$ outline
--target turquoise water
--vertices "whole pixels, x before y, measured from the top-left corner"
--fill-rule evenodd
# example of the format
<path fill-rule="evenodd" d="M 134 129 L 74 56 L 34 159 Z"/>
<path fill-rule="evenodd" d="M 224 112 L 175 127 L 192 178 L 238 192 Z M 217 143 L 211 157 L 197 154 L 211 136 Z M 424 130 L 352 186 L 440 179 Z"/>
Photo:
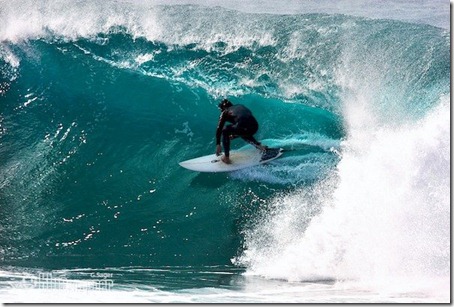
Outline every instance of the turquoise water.
<path fill-rule="evenodd" d="M 449 298 L 449 287 L 432 294 L 449 276 L 449 100 L 450 65 L 449 30 L 425 24 L 326 13 L 292 14 L 272 14 L 193 5 L 155 5 L 147 3 L 112 2 L 108 4 L 49 2 L 29 17 L 8 4 L 0 17 L 8 22 L 0 41 L 0 242 L 2 295 L 9 302 L 25 296 L 14 291 L 30 291 L 32 301 L 47 301 L 45 291 L 34 283 L 43 271 L 65 282 L 111 279 L 116 295 L 95 292 L 92 301 L 140 300 L 159 302 L 183 301 L 282 302 L 345 302 L 442 301 Z M 214 152 L 219 100 L 225 98 L 248 106 L 261 124 L 257 137 L 267 146 L 280 146 L 287 150 L 283 157 L 266 165 L 227 174 L 200 174 L 181 168 L 177 162 Z M 56 301 L 67 301 L 65 289 L 57 288 Z M 398 294 L 382 289 L 391 279 Z M 17 6 L 25 11 L 36 7 L 31 1 Z M 241 140 L 233 141 L 234 150 L 248 146 Z M 339 286 L 345 293 L 337 297 Z M 408 281 L 421 281 L 412 287 Z"/>

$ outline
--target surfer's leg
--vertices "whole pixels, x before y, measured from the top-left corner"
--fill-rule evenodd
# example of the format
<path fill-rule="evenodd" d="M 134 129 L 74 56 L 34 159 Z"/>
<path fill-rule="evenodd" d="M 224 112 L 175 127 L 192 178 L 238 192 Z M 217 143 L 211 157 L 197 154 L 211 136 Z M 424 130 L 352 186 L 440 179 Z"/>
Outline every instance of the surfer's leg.
<path fill-rule="evenodd" d="M 262 151 L 266 151 L 266 147 L 262 146 L 261 143 L 256 140 L 253 135 L 258 131 L 258 125 L 256 121 L 252 121 L 254 122 L 243 123 L 237 130 L 237 134 L 244 140 L 254 146 L 258 149 Z"/>
<path fill-rule="evenodd" d="M 262 151 L 266 151 L 267 147 L 266 146 L 262 146 L 260 142 L 258 142 L 252 135 L 248 135 L 246 136 L 241 136 L 244 140 L 254 146 L 258 149 Z"/>

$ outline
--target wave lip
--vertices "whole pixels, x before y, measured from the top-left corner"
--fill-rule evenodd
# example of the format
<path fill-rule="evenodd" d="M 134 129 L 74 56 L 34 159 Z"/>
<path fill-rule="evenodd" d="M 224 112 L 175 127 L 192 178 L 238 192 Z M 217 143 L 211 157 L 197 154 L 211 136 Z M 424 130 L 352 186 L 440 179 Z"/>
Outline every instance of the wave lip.
<path fill-rule="evenodd" d="M 229 28 L 227 33 L 234 33 L 233 38 L 238 38 L 235 26 L 242 23 L 249 23 L 242 18 L 238 19 L 228 12 L 241 12 L 241 17 L 245 14 L 256 15 L 274 15 L 278 16 L 319 13 L 358 16 L 370 18 L 393 19 L 410 22 L 431 24 L 449 30 L 449 8 L 444 0 L 440 0 L 423 3 L 384 1 L 372 4 L 354 3 L 344 6 L 335 5 L 332 1 L 308 1 L 303 4 L 294 0 L 287 0 L 284 5 L 268 1 L 258 4 L 245 4 L 238 1 L 229 2 L 213 0 L 204 2 L 202 7 L 198 1 L 191 0 L 183 1 L 156 1 L 150 2 L 120 1 L 103 2 L 33 1 L 29 0 L 15 3 L 8 1 L 2 1 L 2 11 L 0 17 L 3 22 L 3 26 L 0 30 L 0 41 L 8 40 L 15 41 L 46 36 L 50 34 L 69 38 L 86 37 L 107 32 L 111 27 L 124 26 L 136 36 L 144 36 L 152 40 L 165 37 L 170 34 L 166 28 L 174 31 L 189 30 L 194 27 L 205 32 L 208 24 L 216 29 L 212 33 L 215 38 L 221 28 Z M 222 11 L 221 15 L 212 13 Z M 193 37 L 189 35 L 188 39 L 193 41 Z"/>

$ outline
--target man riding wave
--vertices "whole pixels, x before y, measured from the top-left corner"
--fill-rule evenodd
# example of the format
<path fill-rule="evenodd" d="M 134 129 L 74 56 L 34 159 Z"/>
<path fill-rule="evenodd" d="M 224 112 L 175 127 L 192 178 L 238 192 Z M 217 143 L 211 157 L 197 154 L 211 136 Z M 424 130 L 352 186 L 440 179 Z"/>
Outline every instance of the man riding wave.
<path fill-rule="evenodd" d="M 257 121 L 250 110 L 242 104 L 233 105 L 229 100 L 225 99 L 218 105 L 221 111 L 221 113 L 216 132 L 216 155 L 220 155 L 222 150 L 221 145 L 221 135 L 222 137 L 222 144 L 224 151 L 224 155 L 220 158 L 224 163 L 229 164 L 233 162 L 229 159 L 230 148 L 230 140 L 240 137 L 260 150 L 264 152 L 266 151 L 267 147 L 261 145 L 261 143 L 256 140 L 253 135 L 258 131 L 259 126 Z M 232 123 L 226 126 L 225 125 L 226 122 Z"/>

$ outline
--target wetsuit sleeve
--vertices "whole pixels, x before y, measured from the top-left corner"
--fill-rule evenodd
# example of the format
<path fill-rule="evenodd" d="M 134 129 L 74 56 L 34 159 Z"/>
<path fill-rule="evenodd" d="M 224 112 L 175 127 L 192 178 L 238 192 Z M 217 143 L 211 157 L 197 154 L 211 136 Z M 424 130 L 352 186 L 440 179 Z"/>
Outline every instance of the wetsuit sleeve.
<path fill-rule="evenodd" d="M 227 112 L 225 111 L 221 113 L 218 124 L 216 132 L 216 145 L 220 145 L 222 130 L 224 126 L 226 120 L 226 116 Z"/>

